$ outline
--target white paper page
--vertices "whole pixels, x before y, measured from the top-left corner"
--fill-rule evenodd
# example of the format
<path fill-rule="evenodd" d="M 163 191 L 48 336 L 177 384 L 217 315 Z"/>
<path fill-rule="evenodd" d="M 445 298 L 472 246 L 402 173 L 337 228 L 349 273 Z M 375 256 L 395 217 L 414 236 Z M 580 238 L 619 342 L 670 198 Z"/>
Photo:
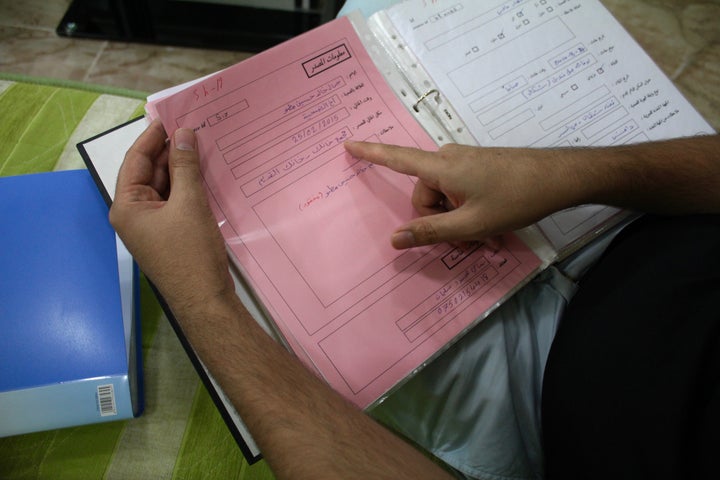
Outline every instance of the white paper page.
<path fill-rule="evenodd" d="M 386 13 L 405 42 L 415 53 L 439 89 L 461 116 L 479 145 L 553 147 L 616 145 L 713 132 L 711 128 L 615 19 L 597 0 L 509 0 L 496 2 L 461 0 L 408 0 L 389 9 Z M 617 213 L 616 209 L 593 206 L 557 213 L 538 224 L 558 250 Z"/>
<path fill-rule="evenodd" d="M 92 161 L 92 165 L 110 200 L 114 198 L 118 173 L 128 149 L 145 129 L 148 123 L 143 119 L 139 119 L 82 144 L 86 153 Z"/>
<path fill-rule="evenodd" d="M 116 244 L 117 252 L 119 281 L 121 300 L 121 308 L 123 320 L 125 336 L 126 356 L 130 362 L 131 344 L 134 340 L 132 337 L 132 328 L 134 304 L 133 282 L 134 278 L 133 271 L 134 270 L 133 259 L 131 255 L 117 234 L 116 237 Z"/>

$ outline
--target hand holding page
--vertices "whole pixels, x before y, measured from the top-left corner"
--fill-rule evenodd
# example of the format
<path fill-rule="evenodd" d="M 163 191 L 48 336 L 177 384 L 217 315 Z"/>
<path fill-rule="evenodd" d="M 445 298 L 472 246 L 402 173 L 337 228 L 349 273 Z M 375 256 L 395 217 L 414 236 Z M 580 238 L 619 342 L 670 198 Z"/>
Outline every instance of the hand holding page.
<path fill-rule="evenodd" d="M 344 151 L 343 142 L 351 138 L 435 150 L 435 143 L 396 98 L 366 52 L 350 21 L 340 19 L 210 77 L 153 104 L 168 133 L 181 126 L 197 130 L 204 180 L 231 254 L 264 302 L 277 327 L 297 354 L 324 377 L 332 386 L 361 407 L 367 407 L 449 343 L 535 271 L 540 260 L 514 236 L 508 236 L 503 249 L 494 252 L 481 247 L 460 252 L 445 244 L 399 253 L 388 242 L 390 231 L 415 215 L 410 202 L 414 179 L 355 159 Z"/>

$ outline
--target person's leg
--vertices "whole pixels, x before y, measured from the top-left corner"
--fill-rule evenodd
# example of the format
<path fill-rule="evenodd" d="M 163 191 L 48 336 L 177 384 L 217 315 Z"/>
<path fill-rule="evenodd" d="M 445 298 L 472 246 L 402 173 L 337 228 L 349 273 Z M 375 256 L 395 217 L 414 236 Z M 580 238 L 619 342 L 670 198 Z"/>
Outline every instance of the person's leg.
<path fill-rule="evenodd" d="M 543 435 L 548 478 L 702 478 L 694 475 L 712 467 L 716 474 L 720 470 L 716 460 L 720 445 L 720 251 L 720 216 L 693 216 L 689 217 L 646 217 L 630 226 L 618 236 L 602 258 L 585 277 L 564 315 L 551 349 L 544 377 L 542 404 Z"/>
<path fill-rule="evenodd" d="M 545 361 L 558 319 L 574 289 L 574 284 L 551 267 L 519 291 L 496 310 L 371 411 L 374 417 L 442 460 L 468 478 L 493 478 L 538 479 L 544 469 L 541 447 L 539 402 Z"/>

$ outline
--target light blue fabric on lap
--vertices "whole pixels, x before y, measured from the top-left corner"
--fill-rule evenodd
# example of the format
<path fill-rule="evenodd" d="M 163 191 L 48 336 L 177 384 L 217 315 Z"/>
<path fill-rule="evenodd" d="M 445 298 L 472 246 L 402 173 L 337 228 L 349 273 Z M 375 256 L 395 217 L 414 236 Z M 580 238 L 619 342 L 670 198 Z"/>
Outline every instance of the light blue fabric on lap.
<path fill-rule="evenodd" d="M 543 370 L 558 318 L 575 291 L 575 285 L 555 268 L 549 268 L 466 335 L 456 344 L 421 371 L 371 412 L 375 418 L 417 443 L 469 478 L 490 479 L 519 479 L 542 478 L 543 464 L 539 412 Z"/>
<path fill-rule="evenodd" d="M 374 417 L 427 450 L 457 470 L 458 476 L 475 479 L 542 479 L 544 470 L 540 409 L 544 369 L 551 345 L 562 315 L 577 288 L 574 279 L 581 278 L 602 254 L 622 226 L 613 229 L 567 260 L 545 270 L 508 300 L 478 325 L 370 412 Z"/>

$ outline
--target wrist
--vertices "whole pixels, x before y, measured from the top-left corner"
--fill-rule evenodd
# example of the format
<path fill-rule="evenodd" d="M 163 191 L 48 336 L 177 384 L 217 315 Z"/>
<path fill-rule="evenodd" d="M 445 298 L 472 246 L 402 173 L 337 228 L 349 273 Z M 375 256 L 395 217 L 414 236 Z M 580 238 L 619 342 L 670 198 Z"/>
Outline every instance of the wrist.
<path fill-rule="evenodd" d="M 219 345 L 228 342 L 235 344 L 246 331 L 248 326 L 246 322 L 250 317 L 239 298 L 233 291 L 233 295 L 226 295 L 209 298 L 202 302 L 185 302 L 178 304 L 170 304 L 170 308 L 184 335 L 204 362 L 214 362 L 213 358 Z M 222 338 L 217 337 L 217 332 L 223 332 Z"/>
<path fill-rule="evenodd" d="M 236 316 L 237 312 L 244 308 L 241 301 L 237 296 L 234 290 L 228 289 L 222 291 L 213 293 L 199 294 L 195 296 L 191 296 L 180 301 L 170 301 L 170 307 L 174 314 L 184 320 L 193 321 L 209 316 L 222 317 L 231 317 Z"/>
<path fill-rule="evenodd" d="M 573 186 L 573 202 L 570 206 L 586 204 L 598 204 L 618 206 L 628 206 L 627 198 L 628 194 L 638 194 L 642 189 L 634 183 L 642 176 L 641 172 L 635 171 L 635 167 L 631 152 L 622 147 L 607 147 L 601 148 L 589 147 L 577 149 L 568 149 L 566 157 L 568 171 L 576 179 Z"/>
<path fill-rule="evenodd" d="M 152 275 L 157 272 L 150 271 L 145 273 L 173 314 L 178 320 L 188 318 L 201 318 L 211 312 L 222 313 L 232 311 L 237 305 L 241 303 L 235 292 L 233 282 L 228 272 L 221 272 L 227 277 L 226 281 L 222 281 L 222 275 L 206 275 L 199 271 L 193 277 L 186 274 L 169 276 L 165 275 Z"/>
<path fill-rule="evenodd" d="M 587 166 L 582 155 L 578 155 L 576 149 L 564 148 L 557 148 L 553 149 L 542 149 L 529 152 L 528 158 L 535 159 L 536 176 L 538 184 L 543 186 L 539 189 L 541 195 L 536 205 L 546 210 L 539 213 L 543 216 L 588 202 L 589 186 L 594 185 L 592 178 L 595 174 Z"/>

